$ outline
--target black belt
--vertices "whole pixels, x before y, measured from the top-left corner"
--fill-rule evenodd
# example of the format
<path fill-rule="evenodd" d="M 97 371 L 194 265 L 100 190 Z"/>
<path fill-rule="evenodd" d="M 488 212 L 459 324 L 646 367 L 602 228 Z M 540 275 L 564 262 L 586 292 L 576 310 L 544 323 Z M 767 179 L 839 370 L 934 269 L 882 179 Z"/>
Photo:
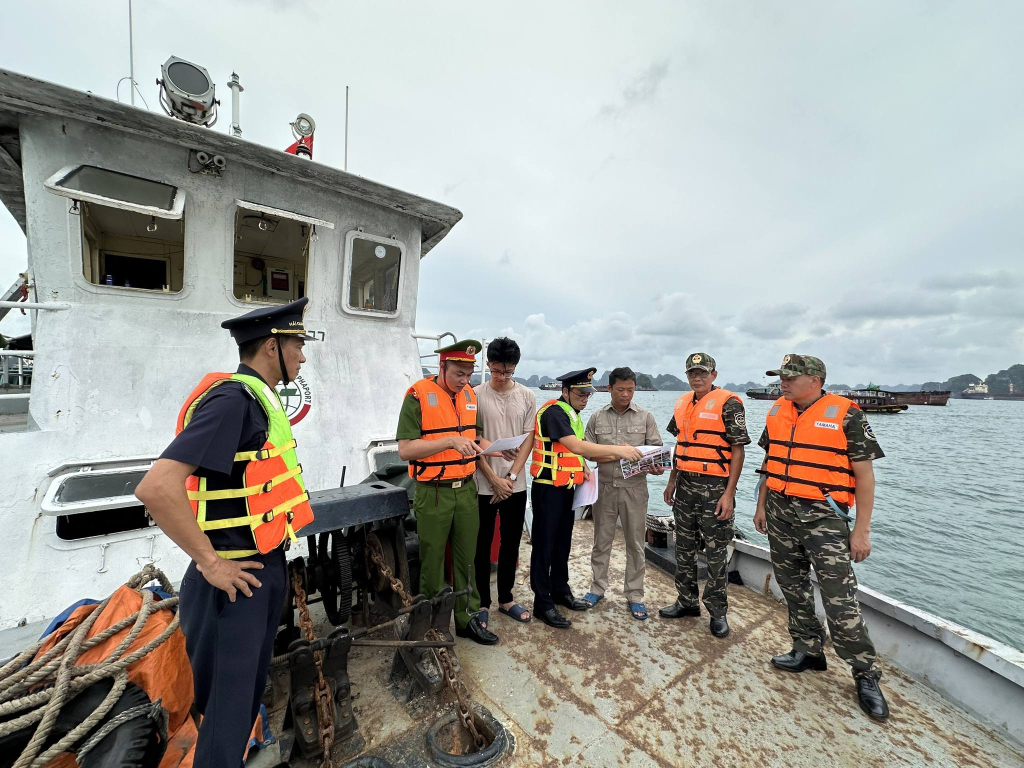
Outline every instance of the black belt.
<path fill-rule="evenodd" d="M 455 489 L 459 488 L 463 486 L 473 479 L 473 476 L 466 477 L 456 480 L 416 480 L 417 484 L 427 487 L 436 486 L 451 487 Z"/>

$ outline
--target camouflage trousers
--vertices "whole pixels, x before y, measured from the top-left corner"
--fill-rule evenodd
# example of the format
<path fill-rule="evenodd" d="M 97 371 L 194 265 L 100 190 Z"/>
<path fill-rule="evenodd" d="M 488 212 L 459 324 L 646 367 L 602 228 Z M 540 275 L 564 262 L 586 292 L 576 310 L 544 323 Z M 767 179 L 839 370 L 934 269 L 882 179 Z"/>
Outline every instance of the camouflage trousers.
<path fill-rule="evenodd" d="M 708 574 L 703 593 L 703 603 L 712 618 L 725 618 L 727 610 L 727 587 L 728 547 L 734 536 L 733 520 L 718 520 L 715 515 L 715 509 L 725 490 L 726 479 L 697 476 L 679 473 L 674 503 L 676 572 L 675 581 L 680 606 L 697 608 L 699 595 L 697 557 L 702 545 L 705 550 Z"/>
<path fill-rule="evenodd" d="M 801 518 L 798 501 L 769 490 L 766 505 L 767 526 L 774 574 L 788 605 L 789 627 L 794 649 L 817 655 L 823 652 L 825 632 L 815 613 L 815 602 L 810 577 L 810 568 L 814 567 L 834 649 L 851 667 L 855 677 L 880 678 L 881 673 L 876 664 L 876 653 L 863 620 L 856 595 L 857 585 L 850 558 L 849 525 L 835 514 L 811 520 Z"/>

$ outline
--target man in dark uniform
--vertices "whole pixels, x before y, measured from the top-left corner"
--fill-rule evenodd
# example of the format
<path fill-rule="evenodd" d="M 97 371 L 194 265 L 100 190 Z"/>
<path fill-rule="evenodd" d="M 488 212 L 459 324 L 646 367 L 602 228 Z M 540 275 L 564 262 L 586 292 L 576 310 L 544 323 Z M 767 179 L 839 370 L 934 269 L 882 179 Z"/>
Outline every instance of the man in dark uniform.
<path fill-rule="evenodd" d="M 195 705 L 202 717 L 193 768 L 234 768 L 239 767 L 258 712 L 287 589 L 287 572 L 284 545 L 260 555 L 249 525 L 203 531 L 191 506 L 185 483 L 194 475 L 210 490 L 244 488 L 245 461 L 238 460 L 236 454 L 260 451 L 267 443 L 270 424 L 265 403 L 281 405 L 274 388 L 278 382 L 293 380 L 302 365 L 304 341 L 313 338 L 305 333 L 303 318 L 307 297 L 283 306 L 262 308 L 222 323 L 239 346 L 240 364 L 236 372 L 251 384 L 229 379 L 206 391 L 191 413 L 191 418 L 140 483 L 136 494 L 160 528 L 193 559 L 181 581 L 179 615 L 193 674 Z M 245 497 L 216 502 L 243 518 L 248 514 Z M 250 384 L 263 385 L 255 395 Z"/>
<path fill-rule="evenodd" d="M 590 472 L 584 458 L 599 461 L 625 460 L 638 462 L 643 455 L 633 446 L 601 445 L 584 440 L 585 426 L 579 414 L 586 406 L 593 391 L 592 380 L 596 367 L 564 374 L 556 379 L 562 383 L 561 398 L 549 402 L 538 410 L 531 473 L 534 479 L 531 489 L 532 521 L 531 587 L 535 594 L 533 614 L 553 628 L 568 628 L 572 623 L 555 608 L 556 603 L 577 611 L 587 610 L 592 604 L 574 596 L 568 582 L 568 565 L 575 517 L 573 507 L 574 490 Z"/>
<path fill-rule="evenodd" d="M 851 667 L 861 709 L 875 720 L 886 720 L 890 711 L 878 683 L 881 676 L 874 647 L 862 618 L 857 597 L 857 582 L 850 562 L 862 562 L 871 552 L 870 531 L 875 485 L 872 461 L 885 457 L 863 412 L 846 399 L 824 392 L 826 369 L 820 358 L 790 353 L 778 369 L 765 374 L 780 377 L 782 396 L 771 408 L 758 445 L 768 453 L 760 469 L 762 476 L 754 519 L 755 528 L 769 538 L 773 571 L 788 606 L 792 651 L 770 659 L 775 667 L 792 672 L 826 669 L 825 632 L 817 618 L 810 576 L 811 566 L 815 570 L 834 650 Z M 848 477 L 844 482 L 854 493 L 841 492 L 839 482 L 824 483 L 823 464 L 830 461 Z M 794 418 L 772 439 L 770 426 L 792 407 Z M 852 500 L 857 510 L 852 532 L 849 525 Z M 828 486 L 823 493 L 812 489 Z M 810 449 L 814 456 L 800 455 Z"/>

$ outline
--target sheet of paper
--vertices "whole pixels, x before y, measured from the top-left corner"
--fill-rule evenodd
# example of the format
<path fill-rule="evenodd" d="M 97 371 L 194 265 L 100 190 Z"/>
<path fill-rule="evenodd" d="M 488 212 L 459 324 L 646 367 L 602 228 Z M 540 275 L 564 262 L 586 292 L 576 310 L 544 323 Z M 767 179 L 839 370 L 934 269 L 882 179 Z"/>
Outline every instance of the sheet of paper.
<path fill-rule="evenodd" d="M 573 508 L 576 509 L 580 507 L 594 504 L 598 497 L 598 467 L 596 466 L 591 469 L 589 478 L 582 484 L 575 488 L 573 502 Z"/>
<path fill-rule="evenodd" d="M 628 462 L 620 459 L 620 465 L 624 480 L 643 472 L 647 472 L 656 466 L 671 468 L 673 446 L 638 446 L 637 448 L 644 455 L 639 462 Z"/>
<path fill-rule="evenodd" d="M 528 435 L 528 432 L 518 436 L 507 438 L 501 438 L 491 443 L 487 450 L 487 454 L 498 453 L 507 450 L 515 450 L 524 442 Z"/>

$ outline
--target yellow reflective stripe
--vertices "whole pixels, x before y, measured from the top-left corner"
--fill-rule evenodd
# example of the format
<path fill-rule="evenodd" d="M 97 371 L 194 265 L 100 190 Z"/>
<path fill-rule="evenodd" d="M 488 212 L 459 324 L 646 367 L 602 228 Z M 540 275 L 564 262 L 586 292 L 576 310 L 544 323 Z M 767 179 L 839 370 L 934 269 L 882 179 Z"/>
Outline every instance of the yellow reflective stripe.
<path fill-rule="evenodd" d="M 288 451 L 296 447 L 296 442 L 294 439 L 282 445 L 271 449 L 261 449 L 257 451 L 243 452 L 236 453 L 234 457 L 234 462 L 246 461 L 263 460 L 279 456 Z"/>
<path fill-rule="evenodd" d="M 258 550 L 217 550 L 218 556 L 224 559 L 233 559 L 247 557 L 260 554 Z"/>
<path fill-rule="evenodd" d="M 293 478 L 301 473 L 301 464 L 280 475 L 274 477 L 265 484 L 238 489 L 229 489 L 213 491 L 188 491 L 189 500 L 204 500 L 208 501 L 248 497 L 263 492 L 269 492 L 272 488 L 289 479 Z"/>
<path fill-rule="evenodd" d="M 197 507 L 197 521 L 201 529 L 206 519 L 206 504 L 204 500 L 199 500 Z M 204 476 L 199 479 L 199 485 L 200 493 L 205 492 L 207 480 Z M 189 492 L 190 498 L 192 492 Z"/>
<path fill-rule="evenodd" d="M 249 527 L 254 526 L 251 521 L 255 520 L 257 524 L 262 521 L 260 516 L 247 515 L 243 517 L 228 518 L 217 520 L 211 520 L 200 524 L 201 529 L 205 531 L 212 530 L 219 530 L 227 528 L 244 526 Z"/>

